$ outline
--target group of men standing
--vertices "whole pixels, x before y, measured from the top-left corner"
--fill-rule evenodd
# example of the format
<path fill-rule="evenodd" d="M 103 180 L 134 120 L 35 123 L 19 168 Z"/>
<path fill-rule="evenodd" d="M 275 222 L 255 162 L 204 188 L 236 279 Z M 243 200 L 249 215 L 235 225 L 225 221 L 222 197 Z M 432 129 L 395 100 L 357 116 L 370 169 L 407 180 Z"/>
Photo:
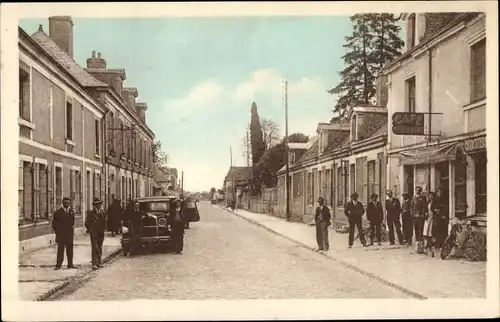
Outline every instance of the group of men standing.
<path fill-rule="evenodd" d="M 434 206 L 430 207 L 429 203 L 423 195 L 421 187 L 416 187 L 414 196 L 410 199 L 409 194 L 404 192 L 402 202 L 394 196 L 391 190 L 386 191 L 385 210 L 386 213 L 384 225 L 384 208 L 375 193 L 370 196 L 370 200 L 366 208 L 366 213 L 370 226 L 369 230 L 370 244 L 367 243 L 362 223 L 362 218 L 365 213 L 365 208 L 361 201 L 358 200 L 359 195 L 355 192 L 351 195 L 351 200 L 345 205 L 344 212 L 348 219 L 349 227 L 348 247 L 352 248 L 355 238 L 354 234 L 357 227 L 359 237 L 361 244 L 365 247 L 373 245 L 375 239 L 380 246 L 382 241 L 381 231 L 383 226 L 387 224 L 390 245 L 394 245 L 397 236 L 399 244 L 411 246 L 414 232 L 416 241 L 422 242 L 425 236 L 429 236 L 432 233 L 424 231 L 424 226 L 429 216 L 430 208 L 435 208 Z M 326 206 L 324 198 L 320 197 L 318 200 L 318 206 L 315 213 L 316 233 L 318 249 L 328 251 L 329 247 L 328 236 L 328 228 L 331 224 L 331 217 L 329 208 Z M 433 234 L 433 242 L 437 247 L 444 242 L 447 234 L 447 215 L 445 210 L 439 211 L 442 223 L 438 222 Z M 437 190 L 437 200 L 442 199 L 441 195 L 442 191 Z M 429 195 L 435 195 L 432 191 Z M 438 204 L 444 203 L 437 201 Z"/>

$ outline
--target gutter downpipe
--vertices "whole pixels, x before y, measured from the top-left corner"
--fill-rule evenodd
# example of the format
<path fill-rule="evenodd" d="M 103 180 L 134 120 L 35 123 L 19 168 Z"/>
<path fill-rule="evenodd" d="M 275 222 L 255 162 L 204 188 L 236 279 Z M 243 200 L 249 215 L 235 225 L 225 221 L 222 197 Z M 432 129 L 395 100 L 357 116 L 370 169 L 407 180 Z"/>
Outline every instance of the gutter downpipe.
<path fill-rule="evenodd" d="M 105 186 L 104 197 L 106 208 L 109 207 L 109 202 L 107 192 L 109 188 L 108 169 L 106 162 L 106 156 L 108 151 L 106 151 L 107 143 L 107 128 L 106 115 L 108 114 L 109 110 L 107 108 L 103 115 L 102 122 L 103 124 L 101 125 L 102 129 L 102 135 L 101 133 L 103 145 L 102 150 L 102 165 L 103 169 Z"/>
<path fill-rule="evenodd" d="M 428 51 L 429 58 L 428 59 L 428 87 L 429 85 L 428 94 L 428 104 L 429 114 L 428 127 L 429 127 L 427 140 L 430 143 L 432 139 L 432 46 L 430 47 L 426 44 Z M 431 189 L 431 171 L 432 167 L 430 162 L 428 168 L 428 190 L 430 193 Z"/>

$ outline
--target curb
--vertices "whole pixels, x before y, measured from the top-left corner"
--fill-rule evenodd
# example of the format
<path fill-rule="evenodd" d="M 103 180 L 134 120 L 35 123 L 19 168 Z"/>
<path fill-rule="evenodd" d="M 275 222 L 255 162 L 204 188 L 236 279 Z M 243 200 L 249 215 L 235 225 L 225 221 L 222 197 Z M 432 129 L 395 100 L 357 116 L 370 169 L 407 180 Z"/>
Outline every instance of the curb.
<path fill-rule="evenodd" d="M 83 278 L 92 272 L 91 268 L 86 270 L 80 274 L 77 275 L 70 278 L 64 282 L 58 285 L 44 293 L 38 296 L 33 300 L 35 301 L 43 301 L 45 300 L 67 286 L 71 283 L 75 281 Z M 109 254 L 107 257 L 103 258 L 102 263 L 105 263 L 109 261 L 120 254 L 122 250 L 120 247 Z"/>
<path fill-rule="evenodd" d="M 286 235 L 279 233 L 264 225 L 254 220 L 245 217 L 229 210 L 225 209 L 221 206 L 222 209 L 231 213 L 255 225 L 263 228 L 277 235 L 285 238 L 295 243 L 300 245 L 302 247 L 312 251 L 325 257 L 335 261 L 343 266 L 356 271 L 366 276 L 376 280 L 405 294 L 414 297 L 418 299 L 423 300 L 427 299 L 427 297 L 418 293 L 414 292 L 399 285 L 384 279 L 372 273 L 362 269 L 358 267 L 343 261 L 330 255 L 324 253 L 316 252 L 314 248 L 306 244 L 296 240 Z"/>

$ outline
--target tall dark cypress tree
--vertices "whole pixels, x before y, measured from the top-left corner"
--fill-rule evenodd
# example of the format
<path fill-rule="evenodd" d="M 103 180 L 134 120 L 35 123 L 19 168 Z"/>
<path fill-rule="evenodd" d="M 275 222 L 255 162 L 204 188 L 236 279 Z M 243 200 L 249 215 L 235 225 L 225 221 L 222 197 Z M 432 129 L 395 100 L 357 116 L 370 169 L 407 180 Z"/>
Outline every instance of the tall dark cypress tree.
<path fill-rule="evenodd" d="M 262 130 L 256 104 L 253 102 L 251 109 L 250 137 L 251 142 L 252 158 L 252 164 L 257 164 L 265 151 L 265 144 L 263 138 Z"/>

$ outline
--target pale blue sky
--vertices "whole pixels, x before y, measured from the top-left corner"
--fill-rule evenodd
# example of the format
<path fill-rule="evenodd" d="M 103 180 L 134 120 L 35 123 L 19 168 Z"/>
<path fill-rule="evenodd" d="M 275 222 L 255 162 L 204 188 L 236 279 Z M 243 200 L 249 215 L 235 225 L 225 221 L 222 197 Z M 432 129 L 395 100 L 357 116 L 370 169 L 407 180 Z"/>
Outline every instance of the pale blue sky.
<path fill-rule="evenodd" d="M 74 44 L 75 60 L 84 67 L 93 50 L 101 52 L 109 68 L 125 68 L 127 77 L 124 86 L 139 88 L 139 101 L 148 103 L 147 122 L 170 156 L 170 166 L 185 172 L 185 190 L 208 190 L 211 186 L 220 187 L 230 164 L 229 145 L 233 150 L 233 165 L 247 165 L 242 153 L 242 139 L 245 134 L 245 127 L 250 119 L 250 108 L 253 101 L 257 103 L 260 116 L 275 120 L 284 132 L 283 78 L 287 76 L 289 83 L 289 133 L 299 132 L 314 136 L 317 123 L 329 121 L 335 98 L 326 92 L 338 82 L 338 73 L 343 67 L 344 37 L 352 32 L 348 16 L 326 17 L 282 17 L 117 19 L 74 19 Z M 19 25 L 30 34 L 35 33 L 40 23 L 48 34 L 48 19 L 22 20 Z"/>

